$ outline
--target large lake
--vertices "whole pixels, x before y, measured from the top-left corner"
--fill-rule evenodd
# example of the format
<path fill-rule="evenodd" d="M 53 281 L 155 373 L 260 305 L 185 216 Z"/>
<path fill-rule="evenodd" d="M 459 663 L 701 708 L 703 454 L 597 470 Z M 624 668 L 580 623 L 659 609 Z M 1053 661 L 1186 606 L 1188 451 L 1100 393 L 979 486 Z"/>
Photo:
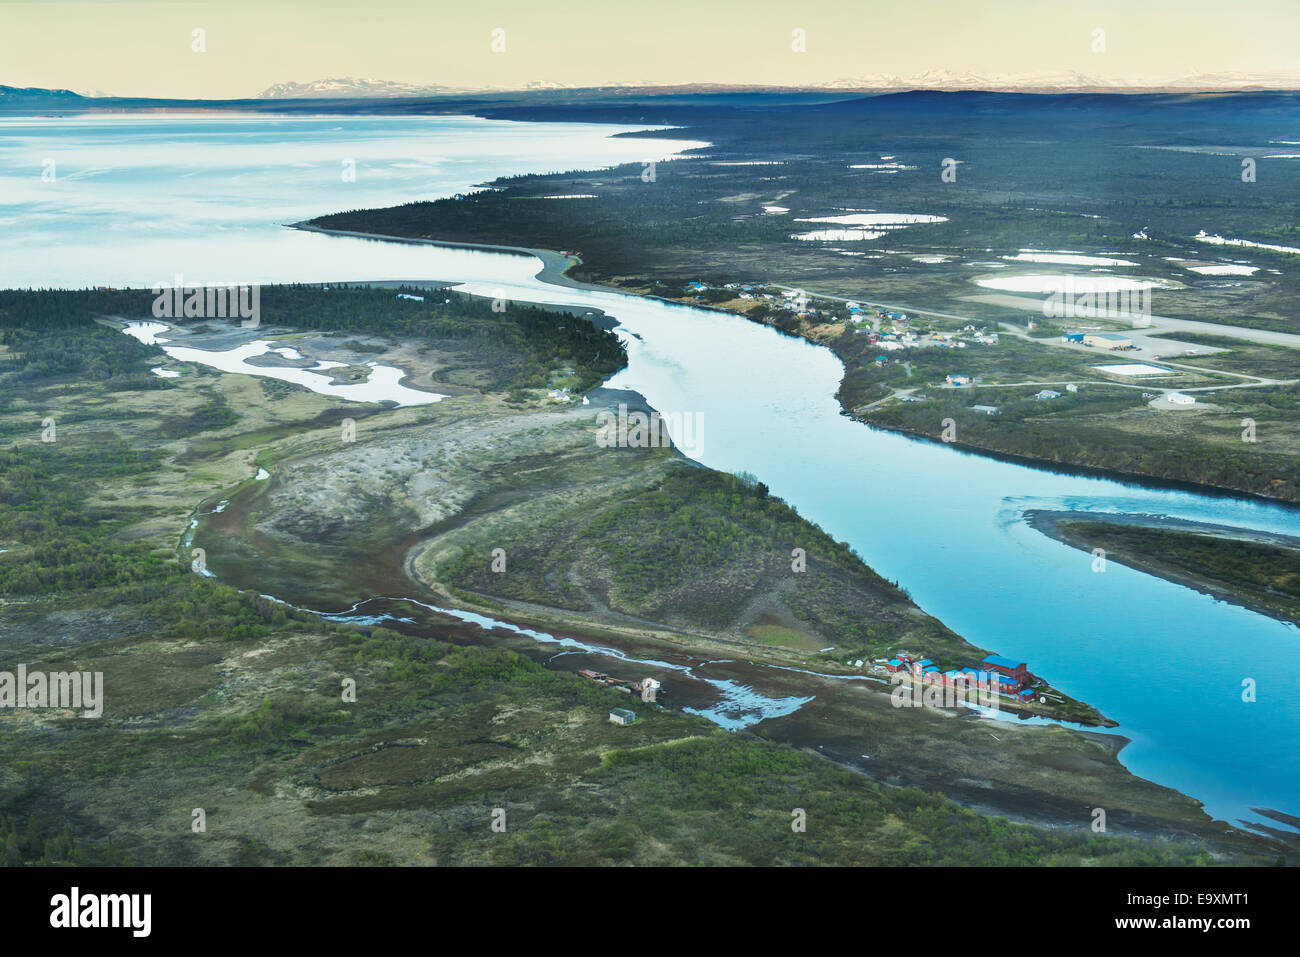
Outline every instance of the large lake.
<path fill-rule="evenodd" d="M 1030 508 L 1149 513 L 1300 534 L 1300 512 L 1285 506 L 1052 473 L 870 429 L 842 416 L 834 397 L 843 369 L 832 353 L 735 317 L 608 292 L 561 289 L 538 281 L 533 257 L 322 236 L 283 229 L 280 224 L 327 212 L 453 194 L 503 174 L 661 159 L 691 143 L 610 137 L 618 127 L 494 122 L 457 117 L 393 118 L 131 117 L 0 120 L 0 288 L 150 285 L 182 272 L 189 280 L 250 282 L 409 279 L 461 280 L 467 290 L 520 300 L 587 304 L 604 309 L 622 322 L 631 364 L 608 384 L 639 391 L 659 410 L 703 414 L 703 440 L 693 455 L 716 469 L 753 472 L 812 521 L 853 546 L 874 569 L 905 587 L 920 606 L 978 645 L 1029 661 L 1032 670 L 1115 719 L 1133 743 L 1121 755 L 1131 771 L 1201 799 L 1215 816 L 1259 821 L 1251 806 L 1300 813 L 1300 630 L 1112 563 L 1096 574 L 1090 557 L 1029 529 L 1021 515 Z M 356 182 L 342 181 L 342 160 L 356 159 Z M 1241 700 L 1245 678 L 1257 681 L 1257 701 Z M 56 160 L 55 182 L 40 179 L 45 158 Z"/>

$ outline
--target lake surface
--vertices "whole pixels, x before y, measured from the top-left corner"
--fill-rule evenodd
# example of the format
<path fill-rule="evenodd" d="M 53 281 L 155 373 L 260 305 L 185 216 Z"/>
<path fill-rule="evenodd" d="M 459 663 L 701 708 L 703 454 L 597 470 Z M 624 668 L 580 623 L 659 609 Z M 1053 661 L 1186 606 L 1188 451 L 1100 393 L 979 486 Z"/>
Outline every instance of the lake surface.
<path fill-rule="evenodd" d="M 682 144 L 610 139 L 611 128 L 577 124 L 518 124 L 448 118 L 128 118 L 0 120 L 0 195 L 20 197 L 0 212 L 0 286 L 151 285 L 181 271 L 190 281 L 319 281 L 399 279 L 461 281 L 467 291 L 525 301 L 577 304 L 603 308 L 621 322 L 630 362 L 608 385 L 638 391 L 659 410 L 704 417 L 693 456 L 716 469 L 753 472 L 808 518 L 851 545 L 879 573 L 902 584 L 921 607 L 979 646 L 1027 660 L 1033 671 L 1117 720 L 1132 743 L 1120 757 L 1133 772 L 1200 798 L 1214 816 L 1260 820 L 1252 805 L 1300 814 L 1300 696 L 1300 630 L 1112 563 L 1093 573 L 1092 558 L 1029 529 L 1021 517 L 1027 508 L 1150 513 L 1300 535 L 1300 512 L 1285 506 L 1052 473 L 867 428 L 842 416 L 834 397 L 843 369 L 831 352 L 730 315 L 607 292 L 563 289 L 536 280 L 537 260 L 527 256 L 330 237 L 280 228 L 278 224 L 326 212 L 454 193 L 509 170 L 591 167 L 661 157 Z M 73 184 L 40 182 L 41 156 L 54 156 Z M 366 156 L 354 184 L 338 183 L 339 157 Z M 1242 681 L 1257 681 L 1257 701 L 1242 702 Z"/>
<path fill-rule="evenodd" d="M 398 247 L 375 256 L 370 240 L 332 238 L 279 227 L 328 212 L 436 198 L 469 192 L 500 176 L 663 160 L 699 141 L 621 138 L 610 135 L 648 127 L 489 121 L 473 117 L 284 117 L 219 114 L 74 115 L 52 118 L 0 115 L 0 287 L 150 286 L 183 275 L 188 282 L 244 284 L 290 281 L 318 282 L 419 276 L 428 258 Z"/>

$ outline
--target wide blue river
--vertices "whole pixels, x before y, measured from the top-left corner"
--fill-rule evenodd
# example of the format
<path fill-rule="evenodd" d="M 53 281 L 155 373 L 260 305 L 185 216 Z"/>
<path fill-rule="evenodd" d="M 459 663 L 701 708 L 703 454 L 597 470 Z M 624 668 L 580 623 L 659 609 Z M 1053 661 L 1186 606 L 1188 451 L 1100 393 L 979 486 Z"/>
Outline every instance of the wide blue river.
<path fill-rule="evenodd" d="M 843 370 L 833 353 L 735 317 L 611 292 L 564 289 L 535 279 L 539 261 L 529 256 L 320 236 L 282 228 L 282 224 L 325 212 L 459 193 L 502 174 L 661 160 L 694 143 L 612 137 L 609 125 L 510 123 L 461 118 L 274 118 L 212 117 L 0 118 L 0 288 L 151 285 L 181 272 L 189 281 L 250 282 L 410 279 L 459 281 L 470 291 L 518 300 L 589 304 L 619 319 L 631 362 L 609 385 L 639 391 L 660 411 L 694 414 L 703 431 L 689 454 L 715 469 L 753 472 L 804 515 L 853 547 L 875 570 L 905 587 L 920 606 L 977 645 L 1028 660 L 1033 671 L 1116 720 L 1133 743 L 1120 755 L 1132 772 L 1197 797 L 1217 817 L 1258 821 L 1253 806 L 1300 814 L 1300 632 L 1294 627 L 1112 563 L 1098 574 L 1089 555 L 1057 543 L 1027 526 L 1021 514 L 1035 508 L 1149 513 L 1300 535 L 1300 511 L 1279 505 L 1053 473 L 870 429 L 843 417 L 834 398 Z M 1243 680 L 1254 679 L 1257 700 L 1243 701 Z M 355 182 L 341 177 L 347 159 L 355 160 Z M 57 178 L 41 179 L 53 159 Z"/>

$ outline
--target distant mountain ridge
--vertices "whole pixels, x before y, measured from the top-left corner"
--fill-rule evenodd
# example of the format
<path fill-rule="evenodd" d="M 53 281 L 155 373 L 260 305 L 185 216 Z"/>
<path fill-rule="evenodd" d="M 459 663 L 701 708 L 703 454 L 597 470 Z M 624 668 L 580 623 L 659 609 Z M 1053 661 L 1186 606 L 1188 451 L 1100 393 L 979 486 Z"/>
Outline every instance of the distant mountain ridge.
<path fill-rule="evenodd" d="M 350 110 L 364 110 L 369 102 L 374 109 L 403 111 L 423 100 L 484 104 L 524 97 L 537 104 L 570 102 L 574 104 L 607 100 L 634 100 L 701 96 L 730 101 L 736 97 L 787 96 L 799 100 L 904 94 L 909 92 L 1017 94 L 1165 94 L 1287 92 L 1300 91 L 1300 76 L 1233 73 L 1202 74 L 1164 81 L 1134 80 L 1124 85 L 1081 73 L 1067 72 L 989 76 L 938 69 L 903 79 L 883 74 L 841 79 L 830 83 L 805 86 L 734 85 L 707 83 L 675 84 L 636 83 L 599 86 L 577 86 L 541 81 L 518 87 L 460 87 L 416 84 L 372 79 L 337 78 L 276 84 L 252 98 L 196 100 L 181 98 L 122 97 L 96 92 L 86 94 L 67 89 L 26 88 L 0 85 L 0 109 L 25 111 L 171 108 L 175 106 L 258 109 L 295 111 L 312 108 L 311 103 L 335 103 Z"/>
<path fill-rule="evenodd" d="M 999 92 L 1152 91 L 1290 90 L 1300 89 L 1300 74 L 1228 73 L 1199 74 L 1172 78 L 1134 77 L 1118 79 L 1069 71 L 1004 74 L 979 74 L 942 69 L 928 71 L 905 78 L 883 74 L 848 78 L 820 85 L 832 89 L 975 91 Z"/>
<path fill-rule="evenodd" d="M 79 100 L 85 98 L 73 91 L 65 89 L 21 88 L 0 85 L 0 101 L 25 99 L 40 100 L 72 99 Z"/>

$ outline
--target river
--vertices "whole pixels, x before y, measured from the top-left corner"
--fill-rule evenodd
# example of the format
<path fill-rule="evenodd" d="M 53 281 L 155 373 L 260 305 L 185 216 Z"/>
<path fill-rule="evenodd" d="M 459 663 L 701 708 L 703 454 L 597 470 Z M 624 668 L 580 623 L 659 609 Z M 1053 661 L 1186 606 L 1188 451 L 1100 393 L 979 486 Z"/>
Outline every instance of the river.
<path fill-rule="evenodd" d="M 834 398 L 843 370 L 833 353 L 734 316 L 611 292 L 559 287 L 539 281 L 534 257 L 459 248 L 384 243 L 283 229 L 280 224 L 320 213 L 464 191 L 505 171 L 586 167 L 665 157 L 691 143 L 610 138 L 611 128 L 580 124 L 512 124 L 452 117 L 392 118 L 130 117 L 51 120 L 0 118 L 0 286 L 152 285 L 182 272 L 189 281 L 261 282 L 417 279 L 459 281 L 466 291 L 524 301 L 589 305 L 619 319 L 630 362 L 608 385 L 638 391 L 660 411 L 692 414 L 704 429 L 689 453 L 711 468 L 752 472 L 809 519 L 851 546 L 881 575 L 899 582 L 922 608 L 977 645 L 1028 661 L 1032 671 L 1115 719 L 1132 743 L 1120 756 L 1132 772 L 1194 796 L 1216 817 L 1259 821 L 1252 806 L 1300 814 L 1300 697 L 1300 632 L 1297 628 L 1112 563 L 1098 574 L 1090 556 L 1039 534 L 1022 520 L 1025 509 L 1140 512 L 1300 535 L 1300 511 L 1281 505 L 1039 470 L 869 428 L 843 416 Z M 348 153 L 370 158 L 354 183 L 334 182 Z M 64 180 L 41 182 L 41 157 L 54 158 Z M 1242 700 L 1245 679 L 1257 683 L 1256 701 Z"/>

